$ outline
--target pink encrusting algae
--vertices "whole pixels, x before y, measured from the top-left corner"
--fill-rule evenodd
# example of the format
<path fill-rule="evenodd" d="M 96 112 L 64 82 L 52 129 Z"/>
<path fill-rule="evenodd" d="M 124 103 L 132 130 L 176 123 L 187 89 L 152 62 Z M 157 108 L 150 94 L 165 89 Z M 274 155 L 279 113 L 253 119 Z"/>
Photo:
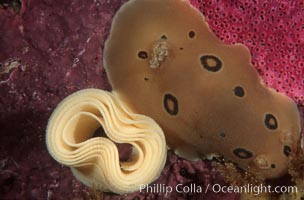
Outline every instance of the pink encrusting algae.
<path fill-rule="evenodd" d="M 304 1 L 297 0 L 295 1 L 249 1 L 251 0 L 239 1 L 211 0 L 206 1 L 202 0 L 191 0 L 191 3 L 204 14 L 209 25 L 215 34 L 228 44 L 240 43 L 244 44 L 249 48 L 252 55 L 252 62 L 267 85 L 272 88 L 287 95 L 292 98 L 300 105 L 304 105 L 304 14 L 303 10 L 304 6 Z"/>

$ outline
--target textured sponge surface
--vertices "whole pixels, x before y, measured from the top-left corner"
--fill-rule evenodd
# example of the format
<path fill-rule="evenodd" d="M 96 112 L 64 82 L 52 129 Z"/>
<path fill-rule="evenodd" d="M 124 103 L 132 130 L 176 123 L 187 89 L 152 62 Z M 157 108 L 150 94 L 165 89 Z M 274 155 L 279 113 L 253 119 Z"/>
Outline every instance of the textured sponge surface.
<path fill-rule="evenodd" d="M 299 104 L 304 105 L 304 33 L 303 20 L 304 16 L 303 9 L 304 5 L 303 1 L 235 1 L 213 0 L 204 1 L 200 0 L 191 0 L 192 5 L 196 7 L 205 15 L 210 27 L 215 33 L 219 37 L 226 43 L 232 44 L 235 43 L 243 43 L 249 48 L 252 55 L 252 60 L 253 64 L 257 69 L 267 85 L 293 98 Z"/>

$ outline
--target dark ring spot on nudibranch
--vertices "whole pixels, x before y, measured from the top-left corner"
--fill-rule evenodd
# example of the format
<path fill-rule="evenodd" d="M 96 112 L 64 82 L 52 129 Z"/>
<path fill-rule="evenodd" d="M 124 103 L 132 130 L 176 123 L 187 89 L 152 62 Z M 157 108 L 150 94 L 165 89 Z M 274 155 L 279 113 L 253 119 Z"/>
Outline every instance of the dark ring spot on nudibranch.
<path fill-rule="evenodd" d="M 222 63 L 220 59 L 212 55 L 203 55 L 205 56 L 201 56 L 200 59 L 202 66 L 207 70 L 211 72 L 216 72 L 220 70 L 222 66 Z"/>
<path fill-rule="evenodd" d="M 166 35 L 162 35 L 161 38 L 163 40 L 167 40 L 167 36 Z"/>
<path fill-rule="evenodd" d="M 291 147 L 286 145 L 285 145 L 283 150 L 284 154 L 288 157 L 290 155 L 291 151 Z"/>
<path fill-rule="evenodd" d="M 271 164 L 271 168 L 276 168 L 276 165 L 275 164 Z"/>
<path fill-rule="evenodd" d="M 243 97 L 245 94 L 245 92 L 243 88 L 239 86 L 236 86 L 233 91 L 234 91 L 234 94 L 239 97 Z"/>
<path fill-rule="evenodd" d="M 192 38 L 196 37 L 195 36 L 195 32 L 194 31 L 190 31 L 189 33 L 189 37 Z"/>
<path fill-rule="evenodd" d="M 138 53 L 138 57 L 142 59 L 147 59 L 148 57 L 148 53 L 145 51 L 141 51 Z"/>
<path fill-rule="evenodd" d="M 273 130 L 278 128 L 278 124 L 276 118 L 271 114 L 266 114 L 264 122 L 266 127 L 269 129 Z"/>
<path fill-rule="evenodd" d="M 220 131 L 219 136 L 225 138 L 223 137 L 227 137 L 226 136 L 225 132 L 221 132 Z"/>
<path fill-rule="evenodd" d="M 248 159 L 252 157 L 253 156 L 252 152 L 249 151 L 245 149 L 241 148 L 238 148 L 233 150 L 234 155 L 241 159 Z"/>
<path fill-rule="evenodd" d="M 176 98 L 177 97 L 175 97 L 171 94 L 165 94 L 163 102 L 165 110 L 171 115 L 177 115 L 178 113 L 178 102 Z"/>

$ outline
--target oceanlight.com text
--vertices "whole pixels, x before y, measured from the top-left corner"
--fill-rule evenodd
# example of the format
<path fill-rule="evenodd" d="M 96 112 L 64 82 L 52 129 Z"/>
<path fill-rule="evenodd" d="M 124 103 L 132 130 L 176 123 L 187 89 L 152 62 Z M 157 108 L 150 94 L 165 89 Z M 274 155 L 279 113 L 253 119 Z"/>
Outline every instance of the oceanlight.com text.
<path fill-rule="evenodd" d="M 212 185 L 212 191 L 216 193 L 251 193 L 255 195 L 258 195 L 262 193 L 296 193 L 298 192 L 298 188 L 295 186 L 280 186 L 262 185 L 264 184 L 256 185 L 249 184 L 242 186 L 223 186 L 219 184 L 216 184 Z"/>

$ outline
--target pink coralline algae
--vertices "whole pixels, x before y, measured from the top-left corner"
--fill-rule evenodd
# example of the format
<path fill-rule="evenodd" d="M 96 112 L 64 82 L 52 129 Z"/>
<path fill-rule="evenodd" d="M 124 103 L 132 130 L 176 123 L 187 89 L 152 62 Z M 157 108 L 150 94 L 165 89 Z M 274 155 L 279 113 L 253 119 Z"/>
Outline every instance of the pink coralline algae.
<path fill-rule="evenodd" d="M 206 1 L 202 0 L 191 0 L 191 3 L 201 11 L 205 15 L 210 27 L 215 33 L 219 37 L 228 44 L 243 43 L 249 48 L 252 55 L 252 62 L 265 82 L 268 86 L 291 97 L 300 105 L 304 106 L 304 10 L 304 1 L 299 0 L 291 1 L 286 0 L 282 1 L 266 1 L 244 0 L 240 1 L 210 0 Z"/>

